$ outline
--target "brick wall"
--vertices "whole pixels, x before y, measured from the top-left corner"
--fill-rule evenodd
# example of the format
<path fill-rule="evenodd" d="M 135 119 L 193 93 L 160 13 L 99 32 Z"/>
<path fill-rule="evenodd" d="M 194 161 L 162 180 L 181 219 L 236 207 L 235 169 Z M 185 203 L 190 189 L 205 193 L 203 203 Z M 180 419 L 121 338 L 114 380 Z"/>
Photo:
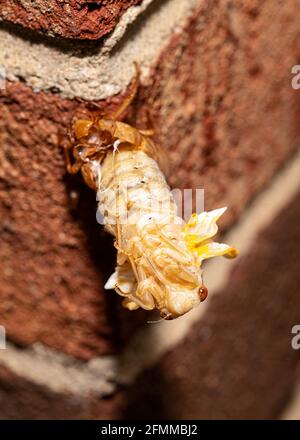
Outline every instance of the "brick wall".
<path fill-rule="evenodd" d="M 291 87 L 291 69 L 300 59 L 299 7 L 296 0 L 282 2 L 174 0 L 115 1 L 95 2 L 70 1 L 62 7 L 61 2 L 15 2 L 6 0 L 1 8 L 0 64 L 7 80 L 0 91 L 1 118 L 0 123 L 0 324 L 6 327 L 8 341 L 6 350 L 0 350 L 0 416 L 4 418 L 148 418 L 279 418 L 293 392 L 299 360 L 298 352 L 291 349 L 291 327 L 300 322 L 297 262 L 299 258 L 299 184 L 300 160 L 297 154 L 300 132 L 300 92 Z M 104 108 L 115 108 L 126 93 L 134 72 L 134 60 L 142 67 L 142 84 L 129 119 L 139 127 L 145 126 L 148 112 L 155 122 L 156 140 L 167 152 L 170 167 L 169 182 L 175 188 L 205 188 L 205 208 L 230 206 L 221 228 L 229 235 L 227 241 L 241 249 L 241 256 L 235 263 L 220 260 L 207 264 L 205 278 L 210 291 L 208 300 L 195 311 L 176 321 L 150 325 L 145 311 L 124 311 L 116 294 L 104 291 L 103 286 L 114 265 L 112 240 L 95 221 L 96 198 L 78 177 L 67 176 L 59 143 L 73 117 L 88 109 L 90 99 Z"/>

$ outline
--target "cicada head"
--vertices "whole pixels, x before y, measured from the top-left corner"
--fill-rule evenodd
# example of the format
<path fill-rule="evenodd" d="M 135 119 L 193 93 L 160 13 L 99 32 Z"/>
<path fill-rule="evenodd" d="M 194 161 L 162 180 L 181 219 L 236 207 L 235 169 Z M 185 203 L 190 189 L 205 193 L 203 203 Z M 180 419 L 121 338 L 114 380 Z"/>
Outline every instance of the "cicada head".
<path fill-rule="evenodd" d="M 73 135 L 75 139 L 75 145 L 84 145 L 88 148 L 94 148 L 96 152 L 106 149 L 112 145 L 113 139 L 111 134 L 105 127 L 101 128 L 99 121 L 87 120 L 79 119 L 74 122 L 73 127 Z M 87 153 L 85 157 L 89 157 L 93 154 L 91 149 L 91 153 Z"/>
<path fill-rule="evenodd" d="M 203 285 L 201 275 L 198 269 L 198 274 L 194 276 L 194 283 L 187 282 L 183 282 L 179 283 L 169 284 L 165 289 L 164 301 L 161 305 L 160 312 L 160 316 L 164 319 L 173 319 L 183 315 L 190 311 L 199 305 L 206 298 L 208 293 L 207 288 Z"/>

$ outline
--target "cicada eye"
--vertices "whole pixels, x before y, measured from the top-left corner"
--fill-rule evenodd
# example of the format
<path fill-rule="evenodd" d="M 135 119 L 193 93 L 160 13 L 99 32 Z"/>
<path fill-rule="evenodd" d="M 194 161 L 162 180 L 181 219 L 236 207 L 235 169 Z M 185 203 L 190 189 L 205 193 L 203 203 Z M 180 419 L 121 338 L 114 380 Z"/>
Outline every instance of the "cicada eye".
<path fill-rule="evenodd" d="M 79 146 L 76 148 L 76 152 L 78 156 L 78 157 L 82 157 L 83 153 L 84 155 L 85 148 L 81 146 Z"/>
<path fill-rule="evenodd" d="M 74 147 L 74 154 L 73 152 L 75 159 L 81 158 L 79 159 L 84 159 L 86 155 L 87 148 L 86 146 L 82 144 L 79 144 Z"/>
<path fill-rule="evenodd" d="M 199 295 L 200 301 L 202 302 L 206 299 L 208 294 L 208 290 L 205 286 L 201 286 L 199 289 L 198 293 Z"/>

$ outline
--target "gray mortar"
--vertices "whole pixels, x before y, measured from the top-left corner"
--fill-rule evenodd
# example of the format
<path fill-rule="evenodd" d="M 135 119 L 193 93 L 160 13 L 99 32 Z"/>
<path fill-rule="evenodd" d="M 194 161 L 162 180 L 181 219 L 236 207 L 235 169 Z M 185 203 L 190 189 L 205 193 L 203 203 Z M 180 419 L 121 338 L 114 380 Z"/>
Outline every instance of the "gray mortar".
<path fill-rule="evenodd" d="M 23 349 L 16 348 L 13 344 L 8 343 L 6 350 L 0 350 L 0 364 L 4 366 L 19 376 L 32 382 L 46 387 L 54 392 L 61 393 L 70 393 L 81 396 L 86 396 L 92 394 L 101 397 L 112 394 L 116 387 L 115 381 L 116 373 L 116 360 L 109 356 L 100 358 L 96 358 L 86 363 L 74 359 L 66 355 L 47 348 L 40 344 L 34 344 L 31 348 Z"/>
<path fill-rule="evenodd" d="M 121 92 L 128 86 L 134 74 L 133 61 L 138 62 L 142 70 L 142 81 L 146 78 L 151 67 L 167 43 L 171 35 L 181 30 L 188 16 L 201 0 L 144 0 L 140 6 L 133 6 L 124 14 L 112 34 L 102 43 L 98 42 L 90 44 L 67 43 L 49 39 L 32 32 L 33 38 L 23 33 L 18 33 L 5 26 L 0 31 L 0 65 L 6 69 L 6 79 L 13 81 L 23 80 L 36 91 L 42 90 L 46 91 L 54 88 L 64 96 L 69 98 L 78 97 L 89 100 L 96 100 L 103 99 Z"/>

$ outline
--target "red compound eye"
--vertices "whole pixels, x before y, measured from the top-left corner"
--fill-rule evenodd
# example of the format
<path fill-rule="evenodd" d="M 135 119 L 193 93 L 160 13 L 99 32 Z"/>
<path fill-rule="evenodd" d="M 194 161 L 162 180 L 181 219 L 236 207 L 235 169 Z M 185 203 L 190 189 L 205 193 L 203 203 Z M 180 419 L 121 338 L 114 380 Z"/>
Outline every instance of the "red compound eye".
<path fill-rule="evenodd" d="M 201 303 L 202 302 L 205 300 L 208 294 L 208 290 L 205 286 L 201 286 L 203 287 L 200 287 L 198 292 Z"/>

